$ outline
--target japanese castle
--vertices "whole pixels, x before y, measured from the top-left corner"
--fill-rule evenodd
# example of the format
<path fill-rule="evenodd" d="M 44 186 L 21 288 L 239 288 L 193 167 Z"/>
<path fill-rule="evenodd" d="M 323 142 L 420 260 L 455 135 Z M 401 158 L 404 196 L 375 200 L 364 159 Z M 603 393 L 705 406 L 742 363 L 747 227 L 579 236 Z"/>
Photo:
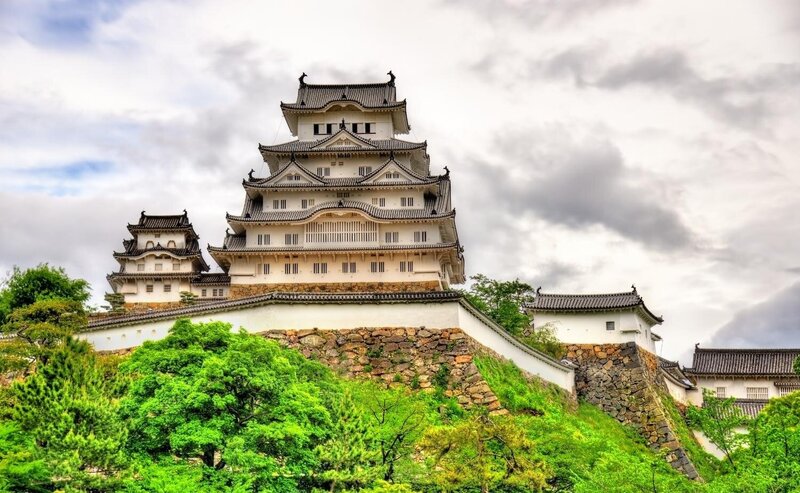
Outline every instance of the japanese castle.
<path fill-rule="evenodd" d="M 225 274 L 202 274 L 208 269 L 186 216 L 148 216 L 143 214 L 133 231 L 147 232 L 126 245 L 125 253 L 115 254 L 121 262 L 121 270 L 108 276 L 114 292 L 124 294 L 128 307 L 180 302 L 180 291 L 191 291 L 199 300 L 244 297 L 270 292 L 438 292 L 465 281 L 463 255 L 456 228 L 449 172 L 432 176 L 426 142 L 410 142 L 395 137 L 410 132 L 406 101 L 397 99 L 394 75 L 389 71 L 390 80 L 380 83 L 320 85 L 307 84 L 302 74 L 295 103 L 280 103 L 284 118 L 295 140 L 277 145 L 259 145 L 259 151 L 269 170 L 269 176 L 255 176 L 253 169 L 242 182 L 245 194 L 242 212 L 225 215 L 230 227 L 221 245 L 207 248 Z M 171 272 L 165 265 L 179 269 Z"/>

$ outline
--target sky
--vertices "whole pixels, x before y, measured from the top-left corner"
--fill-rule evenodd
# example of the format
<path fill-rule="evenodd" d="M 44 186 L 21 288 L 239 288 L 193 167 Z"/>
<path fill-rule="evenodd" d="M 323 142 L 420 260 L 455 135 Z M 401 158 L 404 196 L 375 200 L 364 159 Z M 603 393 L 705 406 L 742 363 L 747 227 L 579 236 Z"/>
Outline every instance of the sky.
<path fill-rule="evenodd" d="M 481 0 L 291 2 L 84 0 L 4 0 L 0 5 L 0 255 L 0 272 L 49 262 L 91 282 L 96 306 L 109 289 L 104 276 L 119 266 L 112 256 L 143 209 L 152 215 L 188 211 L 203 244 L 220 245 L 226 229 L 225 212 L 240 212 L 244 198 L 241 180 L 252 167 L 258 177 L 268 174 L 256 146 L 292 140 L 278 103 L 295 99 L 298 75 L 308 73 L 307 83 L 384 82 L 390 69 L 397 77 L 398 97 L 407 99 L 412 132 L 399 138 L 428 142 L 433 175 L 449 167 L 468 276 L 480 273 L 499 279 L 520 279 L 545 292 L 591 293 L 628 291 L 634 283 L 651 311 L 663 315 L 661 355 L 689 363 L 693 344 L 709 347 L 800 347 L 800 3 L 793 0 L 675 1 Z"/>

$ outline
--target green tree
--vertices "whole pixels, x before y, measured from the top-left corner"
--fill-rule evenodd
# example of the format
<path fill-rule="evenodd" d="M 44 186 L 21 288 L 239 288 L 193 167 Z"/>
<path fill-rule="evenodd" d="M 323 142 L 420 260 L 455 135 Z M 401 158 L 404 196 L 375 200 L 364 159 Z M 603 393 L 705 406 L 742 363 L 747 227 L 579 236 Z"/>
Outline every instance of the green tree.
<path fill-rule="evenodd" d="M 33 364 L 46 364 L 53 351 L 62 346 L 68 338 L 86 326 L 87 318 L 82 304 L 76 301 L 61 299 L 44 299 L 15 309 L 0 328 L 6 339 L 0 343 L 0 369 L 5 371 L 27 369 Z"/>
<path fill-rule="evenodd" d="M 524 331 L 520 339 L 528 345 L 543 352 L 552 356 L 557 359 L 563 358 L 565 354 L 565 350 L 563 345 L 555 335 L 555 329 L 553 325 L 548 323 L 538 328 Z"/>
<path fill-rule="evenodd" d="M 222 323 L 194 324 L 187 320 L 178 320 L 164 340 L 146 343 L 121 365 L 121 371 L 133 377 L 128 394 L 121 404 L 121 414 L 129 422 L 130 436 L 128 447 L 131 452 L 147 453 L 155 459 L 172 455 L 187 460 L 199 459 L 205 465 L 207 478 L 217 476 L 214 471 L 226 474 L 230 484 L 248 483 L 254 491 L 298 491 L 319 464 L 314 449 L 327 438 L 331 427 L 329 406 L 334 387 L 331 372 L 319 364 L 305 359 L 297 352 L 281 348 L 276 342 L 242 332 L 231 334 L 231 325 Z"/>
<path fill-rule="evenodd" d="M 197 300 L 197 295 L 191 292 L 187 291 L 180 291 L 180 300 L 181 304 L 190 306 L 196 304 Z"/>
<path fill-rule="evenodd" d="M 540 491 L 544 489 L 550 472 L 549 468 L 536 452 L 534 444 L 527 436 L 525 429 L 515 423 L 512 418 L 475 416 L 450 426 L 435 427 L 427 431 L 420 443 L 421 449 L 432 463 L 431 475 L 435 484 L 444 491 L 477 488 L 483 493 L 504 488 L 517 488 L 521 491 Z"/>
<path fill-rule="evenodd" d="M 29 269 L 23 270 L 15 266 L 9 277 L 3 283 L 0 292 L 0 324 L 5 323 L 6 319 L 15 309 L 30 305 L 40 300 L 59 299 L 70 300 L 84 305 L 89 298 L 89 285 L 85 280 L 69 278 L 63 268 L 52 267 L 45 263 Z"/>
<path fill-rule="evenodd" d="M 531 318 L 523 312 L 524 304 L 533 300 L 533 290 L 531 286 L 516 279 L 512 281 L 499 281 L 491 279 L 481 274 L 470 277 L 474 282 L 470 289 L 463 294 L 472 304 L 512 334 L 518 335 L 523 333 L 531 324 Z"/>
<path fill-rule="evenodd" d="M 22 491 L 35 492 L 52 491 L 51 474 L 44 461 L 37 453 L 36 446 L 32 436 L 20 429 L 19 425 L 10 421 L 0 422 L 0 491 Z"/>
<path fill-rule="evenodd" d="M 345 387 L 343 394 L 331 404 L 332 425 L 329 439 L 316 448 L 323 471 L 320 476 L 330 482 L 328 489 L 331 493 L 346 488 L 360 487 L 370 484 L 380 476 L 380 472 L 376 465 L 379 461 L 379 455 L 370 443 L 372 436 L 366 414 L 357 407 L 350 389 Z"/>
<path fill-rule="evenodd" d="M 15 383 L 13 388 L 15 403 L 12 413 L 13 421 L 34 440 L 36 448 L 35 458 L 42 461 L 52 473 L 51 483 L 78 489 L 107 488 L 118 480 L 120 472 L 124 467 L 125 459 L 122 448 L 126 439 L 126 429 L 116 415 L 115 380 L 99 362 L 88 344 L 68 338 L 65 344 L 53 352 L 47 363 L 37 368 L 37 372 L 21 382 Z"/>
<path fill-rule="evenodd" d="M 690 424 L 704 433 L 707 438 L 722 451 L 731 466 L 736 469 L 732 453 L 743 444 L 743 435 L 738 429 L 746 425 L 747 419 L 740 408 L 735 403 L 735 399 L 731 397 L 726 399 L 717 398 L 714 392 L 703 388 L 703 407 L 690 407 L 687 411 L 687 418 Z"/>

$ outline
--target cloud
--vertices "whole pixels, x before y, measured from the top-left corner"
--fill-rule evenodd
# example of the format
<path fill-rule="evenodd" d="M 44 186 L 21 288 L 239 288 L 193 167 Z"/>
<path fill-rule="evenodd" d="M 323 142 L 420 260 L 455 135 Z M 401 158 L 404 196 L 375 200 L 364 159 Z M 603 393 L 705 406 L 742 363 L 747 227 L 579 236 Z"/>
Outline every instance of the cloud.
<path fill-rule="evenodd" d="M 797 88 L 800 83 L 800 63 L 762 64 L 753 72 L 745 74 L 728 69 L 715 76 L 704 75 L 692 62 L 686 52 L 674 47 L 650 49 L 621 57 L 613 57 L 609 47 L 602 45 L 583 45 L 569 48 L 529 62 L 528 78 L 542 77 L 560 79 L 568 75 L 578 88 L 595 88 L 612 91 L 641 87 L 668 94 L 678 101 L 699 108 L 717 120 L 742 128 L 757 128 L 763 126 L 769 117 L 781 111 L 782 96 L 792 98 L 800 97 Z"/>
<path fill-rule="evenodd" d="M 596 15 L 602 11 L 639 3 L 639 0 L 503 0 L 499 1 L 491 0 L 470 0 L 466 1 L 450 0 L 444 0 L 445 4 L 461 7 L 475 12 L 481 19 L 496 20 L 511 20 L 522 24 L 529 28 L 545 23 L 566 24 L 589 16 Z"/>
<path fill-rule="evenodd" d="M 715 332 L 708 345 L 714 347 L 738 347 L 795 348 L 800 347 L 800 281 L 779 292 L 769 299 L 738 312 L 731 321 Z"/>
<path fill-rule="evenodd" d="M 669 193 L 659 201 L 662 187 L 656 179 L 625 165 L 622 154 L 618 148 L 608 141 L 592 139 L 578 140 L 558 132 L 540 132 L 530 131 L 509 136 L 499 136 L 494 148 L 501 150 L 502 159 L 500 165 L 485 164 L 479 167 L 487 174 L 483 182 L 493 190 L 493 200 L 505 206 L 510 214 L 519 215 L 531 214 L 552 223 L 577 229 L 600 226 L 630 240 L 661 250 L 676 250 L 690 247 L 695 240 L 694 235 L 676 210 L 665 205 L 676 201 Z M 511 171 L 502 163 L 520 163 L 516 172 Z"/>

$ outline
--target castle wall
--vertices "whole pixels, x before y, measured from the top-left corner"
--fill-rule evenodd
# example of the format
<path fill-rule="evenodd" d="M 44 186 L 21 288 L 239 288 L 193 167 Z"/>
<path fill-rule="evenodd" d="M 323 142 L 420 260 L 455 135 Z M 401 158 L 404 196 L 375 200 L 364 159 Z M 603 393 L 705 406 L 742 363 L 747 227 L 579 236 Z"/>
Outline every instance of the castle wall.
<path fill-rule="evenodd" d="M 79 334 L 80 338 L 87 340 L 99 351 L 112 351 L 139 346 L 145 341 L 163 339 L 178 318 L 189 318 L 194 322 L 224 321 L 231 324 L 234 330 L 243 328 L 252 334 L 278 330 L 315 330 L 336 333 L 351 330 L 381 331 L 388 327 L 433 330 L 459 330 L 482 346 L 502 357 L 512 361 L 527 373 L 559 386 L 571 395 L 574 391 L 574 372 L 559 362 L 542 353 L 527 347 L 461 300 L 455 299 L 407 302 L 371 302 L 366 299 L 360 303 L 314 302 L 257 302 L 241 300 L 208 304 L 174 312 L 157 312 L 145 317 L 119 317 L 111 321 L 101 321 L 90 324 L 89 331 Z M 395 343 L 401 341 L 383 341 Z"/>
<path fill-rule="evenodd" d="M 567 344 L 567 359 L 579 366 L 576 372 L 576 389 L 578 396 L 599 407 L 622 423 L 633 427 L 644 437 L 651 448 L 656 451 L 667 450 L 666 460 L 674 467 L 693 480 L 699 477 L 696 469 L 688 456 L 676 433 L 676 428 L 661 398 L 668 395 L 668 390 L 659 369 L 657 356 L 631 342 L 620 344 Z"/>

